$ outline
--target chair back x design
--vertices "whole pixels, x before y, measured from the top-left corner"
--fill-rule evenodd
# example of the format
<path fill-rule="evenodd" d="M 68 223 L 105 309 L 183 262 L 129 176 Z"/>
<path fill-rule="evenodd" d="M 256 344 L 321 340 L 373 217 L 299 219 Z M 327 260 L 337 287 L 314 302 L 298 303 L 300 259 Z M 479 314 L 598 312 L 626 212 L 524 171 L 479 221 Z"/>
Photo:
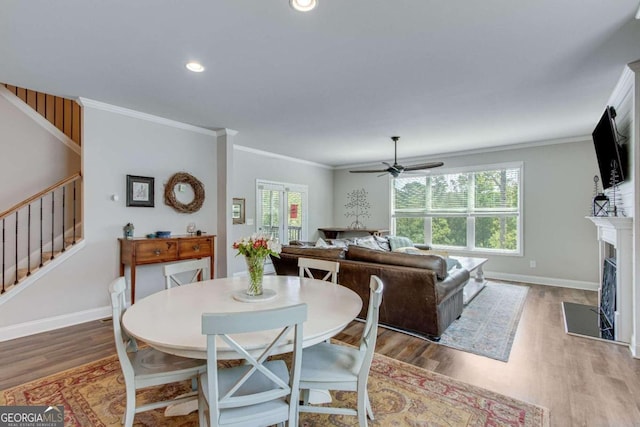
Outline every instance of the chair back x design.
<path fill-rule="evenodd" d="M 301 278 L 307 277 L 314 278 L 311 269 L 325 271 L 328 273 L 320 280 L 329 281 L 335 284 L 337 281 L 337 276 L 340 264 L 338 262 L 308 258 L 301 257 L 298 258 L 299 276 Z"/>
<path fill-rule="evenodd" d="M 199 409 L 200 425 L 208 425 L 214 427 L 227 425 L 252 427 L 259 425 L 269 425 L 287 422 L 291 426 L 297 426 L 297 412 L 303 331 L 303 323 L 307 318 L 307 307 L 305 303 L 286 307 L 248 312 L 226 313 L 206 313 L 202 315 L 202 332 L 207 335 L 207 372 L 199 376 Z M 217 350 L 218 344 L 223 342 L 235 351 L 244 363 L 239 366 L 228 368 L 218 368 Z M 282 346 L 291 346 L 291 342 L 293 347 L 290 370 L 283 360 L 268 360 L 270 355 L 282 352 Z M 256 350 L 254 338 L 264 336 L 268 342 Z M 243 344 L 243 338 L 250 340 L 252 336 L 254 343 L 250 349 L 247 344 Z M 255 332 L 278 330 L 276 334 Z"/>
<path fill-rule="evenodd" d="M 379 310 L 382 300 L 383 282 L 375 275 L 370 277 L 370 295 L 367 316 L 359 347 L 357 348 L 323 342 L 307 348 L 303 352 L 301 377 L 300 384 L 302 403 L 299 408 L 299 412 L 327 413 L 332 414 L 357 415 L 360 427 L 367 427 L 367 414 L 372 421 L 374 417 L 367 391 L 367 382 L 374 353 L 378 328 Z M 313 406 L 309 404 L 309 389 L 320 390 L 357 391 L 357 410 L 352 409 L 327 406 Z"/>
<path fill-rule="evenodd" d="M 205 258 L 168 264 L 163 267 L 163 273 L 165 277 L 165 286 L 167 290 L 173 286 L 177 286 L 211 278 L 210 277 L 209 259 Z"/>
<path fill-rule="evenodd" d="M 166 354 L 149 347 L 139 349 L 134 338 L 129 336 L 123 328 L 121 322 L 126 306 L 125 298 L 126 282 L 124 277 L 118 277 L 109 286 L 112 309 L 113 329 L 117 353 L 125 381 L 126 395 L 126 405 L 123 423 L 126 427 L 133 426 L 134 414 L 187 401 L 195 400 L 195 393 L 180 398 L 136 406 L 136 390 L 143 388 L 192 379 L 196 379 L 199 373 L 204 372 L 206 366 L 205 361 L 186 358 Z"/>

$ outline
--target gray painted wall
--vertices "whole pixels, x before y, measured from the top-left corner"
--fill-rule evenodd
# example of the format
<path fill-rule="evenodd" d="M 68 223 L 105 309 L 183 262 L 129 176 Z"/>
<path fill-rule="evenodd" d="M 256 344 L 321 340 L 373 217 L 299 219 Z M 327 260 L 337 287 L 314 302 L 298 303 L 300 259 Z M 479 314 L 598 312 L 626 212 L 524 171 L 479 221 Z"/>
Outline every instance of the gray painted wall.
<path fill-rule="evenodd" d="M 65 178 L 80 170 L 80 156 L 33 121 L 29 116 L 18 109 L 2 96 L 0 96 L 0 152 L 0 178 L 3 183 L 11 183 L 11 185 L 3 185 L 0 195 L 0 212 L 8 209 L 23 200 L 27 197 L 45 189 L 56 182 Z"/>
<path fill-rule="evenodd" d="M 329 226 L 332 222 L 334 197 L 332 192 L 333 186 L 333 170 L 322 166 L 280 157 L 276 157 L 263 153 L 235 148 L 234 153 L 234 165 L 233 169 L 234 197 L 245 198 L 246 219 L 254 219 L 253 225 L 233 225 L 233 241 L 256 232 L 255 222 L 256 214 L 256 183 L 257 179 L 293 184 L 307 185 L 309 190 L 309 240 L 316 240 L 318 236 L 317 227 Z M 246 271 L 246 267 L 242 258 L 238 257 L 234 259 L 234 273 Z M 234 139 L 235 143 L 242 146 L 242 135 L 240 132 Z"/>
<path fill-rule="evenodd" d="M 451 168 L 520 161 L 524 162 L 523 199 L 523 256 L 481 256 L 489 258 L 484 270 L 514 276 L 533 276 L 546 279 L 557 280 L 558 284 L 588 287 L 594 286 L 598 281 L 598 251 L 595 226 L 585 218 L 589 213 L 593 189 L 593 176 L 598 172 L 592 140 L 575 142 L 549 145 L 533 148 L 517 148 L 499 151 L 461 155 L 453 155 L 429 160 L 445 162 L 444 168 Z M 350 174 L 346 169 L 335 172 L 334 188 L 335 198 L 334 226 L 347 226 L 350 221 L 344 215 L 347 192 L 364 187 L 368 192 L 371 209 L 371 218 L 364 220 L 366 225 L 374 227 L 390 227 L 390 185 L 388 177 L 378 177 L 374 174 Z M 530 260 L 536 260 L 537 268 L 529 268 Z M 418 162 L 404 159 L 401 163 L 405 165 Z"/>
<path fill-rule="evenodd" d="M 0 312 L 0 326 L 12 325 L 30 321 L 103 308 L 109 306 L 107 286 L 119 273 L 119 248 L 117 239 L 122 236 L 122 226 L 131 221 L 135 226 L 135 236 L 142 236 L 157 230 L 170 230 L 175 234 L 185 234 L 188 223 L 192 221 L 200 228 L 214 235 L 216 231 L 216 141 L 215 137 L 96 109 L 85 107 L 84 124 L 83 159 L 85 197 L 84 202 L 84 225 L 86 245 L 80 252 L 4 304 Z M 178 213 L 163 203 L 164 184 L 174 172 L 185 171 L 197 177 L 205 187 L 206 197 L 202 210 L 193 214 Z M 155 177 L 155 208 L 126 207 L 126 174 Z M 165 288 L 161 270 L 158 265 L 138 267 L 136 299 Z M 119 196 L 118 202 L 110 199 L 114 193 Z"/>

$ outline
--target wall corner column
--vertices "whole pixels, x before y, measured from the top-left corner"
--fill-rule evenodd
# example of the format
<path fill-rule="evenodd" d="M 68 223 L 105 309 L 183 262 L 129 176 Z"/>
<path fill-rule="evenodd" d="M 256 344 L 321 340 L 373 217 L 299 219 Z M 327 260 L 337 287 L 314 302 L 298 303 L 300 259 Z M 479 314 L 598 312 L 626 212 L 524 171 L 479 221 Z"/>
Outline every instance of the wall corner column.
<path fill-rule="evenodd" d="M 628 68 L 633 74 L 631 91 L 633 98 L 631 108 L 631 132 L 629 143 L 632 148 L 631 173 L 633 182 L 634 194 L 634 210 L 635 212 L 632 229 L 633 233 L 632 249 L 633 259 L 632 280 L 633 286 L 633 329 L 630 344 L 630 349 L 631 355 L 635 358 L 640 358 L 640 263 L 638 260 L 638 256 L 640 249 L 640 143 L 640 60 L 628 64 Z"/>
<path fill-rule="evenodd" d="M 232 264 L 233 255 L 232 244 L 232 219 L 231 215 L 232 209 L 233 169 L 233 141 L 234 137 L 238 132 L 231 129 L 224 129 L 217 132 L 217 244 L 216 253 L 218 259 L 216 273 L 216 277 L 227 277 L 233 273 Z"/>

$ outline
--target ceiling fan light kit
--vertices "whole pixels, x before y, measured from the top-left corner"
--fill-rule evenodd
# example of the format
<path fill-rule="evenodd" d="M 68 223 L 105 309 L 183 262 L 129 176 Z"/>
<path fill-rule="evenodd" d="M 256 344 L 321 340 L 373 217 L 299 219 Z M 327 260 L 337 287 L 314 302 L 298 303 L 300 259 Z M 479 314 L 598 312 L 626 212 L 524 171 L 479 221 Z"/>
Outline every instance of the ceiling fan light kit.
<path fill-rule="evenodd" d="M 290 0 L 289 2 L 291 7 L 297 11 L 306 12 L 313 10 L 317 5 L 317 0 Z"/>
<path fill-rule="evenodd" d="M 378 176 L 384 176 L 386 172 L 396 178 L 405 171 L 414 171 L 434 168 L 443 166 L 444 162 L 431 162 L 403 167 L 397 163 L 397 143 L 400 138 L 399 136 L 392 136 L 391 138 L 395 145 L 394 158 L 393 166 L 386 162 L 381 162 L 389 167 L 385 169 L 369 170 L 352 170 L 351 173 L 382 173 Z"/>

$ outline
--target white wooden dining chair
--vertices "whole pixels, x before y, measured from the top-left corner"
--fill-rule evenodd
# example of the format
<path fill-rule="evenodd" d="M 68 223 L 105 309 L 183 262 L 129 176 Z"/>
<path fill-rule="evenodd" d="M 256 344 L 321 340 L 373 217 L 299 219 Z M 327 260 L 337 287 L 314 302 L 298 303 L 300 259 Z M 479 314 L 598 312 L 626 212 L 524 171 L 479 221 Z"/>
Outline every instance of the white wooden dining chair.
<path fill-rule="evenodd" d="M 206 257 L 201 259 L 193 260 L 163 265 L 163 272 L 165 279 L 165 286 L 167 290 L 172 287 L 195 282 L 201 280 L 205 280 L 210 278 L 209 260 Z"/>
<path fill-rule="evenodd" d="M 360 427 L 367 427 L 367 414 L 372 421 L 374 417 L 368 396 L 367 387 L 367 382 L 376 344 L 379 310 L 382 300 L 383 282 L 375 275 L 370 278 L 370 296 L 367 316 L 359 348 L 350 347 L 323 342 L 310 347 L 303 350 L 302 367 L 300 378 L 300 384 L 302 403 L 299 407 L 299 412 L 328 413 L 357 416 Z M 357 410 L 352 409 L 327 406 L 313 406 L 309 404 L 309 389 L 319 390 L 357 391 Z"/>
<path fill-rule="evenodd" d="M 327 272 L 321 280 L 330 281 L 333 283 L 337 283 L 337 276 L 340 264 L 338 262 L 308 258 L 302 257 L 298 258 L 299 276 L 301 278 L 307 277 L 314 278 L 311 269 L 323 271 Z"/>
<path fill-rule="evenodd" d="M 126 405 L 123 423 L 126 427 L 133 426 L 134 414 L 196 399 L 195 393 L 179 398 L 136 406 L 136 393 L 138 389 L 193 379 L 206 370 L 206 361 L 180 357 L 161 352 L 149 347 L 138 349 L 137 342 L 122 329 L 121 320 L 125 310 L 125 296 L 126 282 L 124 277 L 118 277 L 109 286 L 111 299 L 113 322 L 113 328 L 117 353 L 123 374 L 126 391 Z"/>
<path fill-rule="evenodd" d="M 298 386 L 300 373 L 303 332 L 303 323 L 307 318 L 307 304 L 299 304 L 279 308 L 247 312 L 225 313 L 206 313 L 202 315 L 202 332 L 207 335 L 207 371 L 199 376 L 198 392 L 199 426 L 207 425 L 213 427 L 223 426 L 246 427 L 267 426 L 286 422 L 290 426 L 297 426 L 297 409 L 299 394 Z M 266 342 L 264 347 L 258 350 L 242 348 L 242 336 L 232 335 L 275 329 L 279 331 L 271 342 Z M 219 368 L 217 364 L 217 350 L 218 340 L 223 341 L 238 353 L 238 358 L 244 360 L 242 365 L 229 368 Z M 293 350 L 290 370 L 283 360 L 267 360 L 279 347 L 292 341 Z"/>

